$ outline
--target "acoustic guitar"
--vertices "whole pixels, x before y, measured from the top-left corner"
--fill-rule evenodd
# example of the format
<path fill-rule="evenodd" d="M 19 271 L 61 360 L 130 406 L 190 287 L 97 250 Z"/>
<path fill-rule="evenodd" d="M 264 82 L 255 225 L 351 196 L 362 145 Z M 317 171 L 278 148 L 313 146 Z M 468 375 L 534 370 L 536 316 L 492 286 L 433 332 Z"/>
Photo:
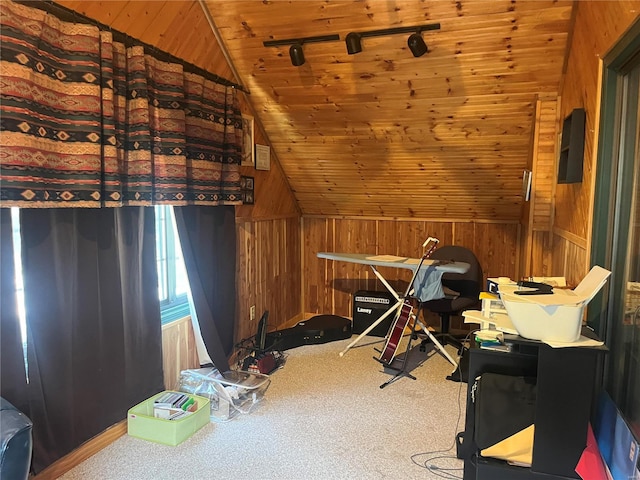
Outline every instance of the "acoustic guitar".
<path fill-rule="evenodd" d="M 403 297 L 403 304 L 399 309 L 387 335 L 387 340 L 381 354 L 379 361 L 385 364 L 389 365 L 393 360 L 403 335 L 404 330 L 411 316 L 413 309 L 410 297 L 414 281 L 425 259 L 427 259 L 435 249 L 439 243 L 438 239 L 429 236 L 423 245 L 425 252 L 413 274 L 412 278 Z"/>

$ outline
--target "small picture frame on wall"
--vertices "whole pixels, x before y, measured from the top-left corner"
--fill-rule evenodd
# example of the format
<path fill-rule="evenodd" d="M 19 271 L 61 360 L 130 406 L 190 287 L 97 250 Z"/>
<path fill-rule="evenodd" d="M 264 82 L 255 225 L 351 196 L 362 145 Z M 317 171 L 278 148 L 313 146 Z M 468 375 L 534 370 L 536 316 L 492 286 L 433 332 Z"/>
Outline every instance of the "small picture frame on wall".
<path fill-rule="evenodd" d="M 252 205 L 254 204 L 254 177 L 248 176 L 241 176 L 241 180 L 240 184 L 241 188 L 241 192 L 243 204 Z"/>
<path fill-rule="evenodd" d="M 258 170 L 270 170 L 270 146 L 256 144 L 255 149 L 256 150 L 255 167 Z"/>
<path fill-rule="evenodd" d="M 241 162 L 241 166 L 254 166 L 254 120 L 253 116 L 242 114 L 242 124 L 243 138 Z"/>

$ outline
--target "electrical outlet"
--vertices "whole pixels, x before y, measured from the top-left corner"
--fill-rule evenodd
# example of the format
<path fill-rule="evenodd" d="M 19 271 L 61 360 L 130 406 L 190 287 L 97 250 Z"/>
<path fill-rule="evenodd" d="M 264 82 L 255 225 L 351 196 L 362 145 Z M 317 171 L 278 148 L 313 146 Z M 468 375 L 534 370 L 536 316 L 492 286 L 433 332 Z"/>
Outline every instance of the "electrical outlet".
<path fill-rule="evenodd" d="M 256 308 L 254 304 L 253 306 L 250 307 L 250 319 L 251 321 L 255 320 L 256 315 L 255 308 Z"/>

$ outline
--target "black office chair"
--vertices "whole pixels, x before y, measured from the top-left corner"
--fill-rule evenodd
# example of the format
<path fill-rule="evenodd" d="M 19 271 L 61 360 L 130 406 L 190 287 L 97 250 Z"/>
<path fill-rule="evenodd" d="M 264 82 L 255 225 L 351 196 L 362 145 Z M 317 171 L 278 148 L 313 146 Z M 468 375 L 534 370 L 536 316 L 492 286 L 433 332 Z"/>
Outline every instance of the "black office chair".
<path fill-rule="evenodd" d="M 481 266 L 473 252 L 465 247 L 451 245 L 438 248 L 431 254 L 430 259 L 439 260 L 448 260 L 469 263 L 470 267 L 466 273 L 460 274 L 446 272 L 442 278 L 442 284 L 445 290 L 445 298 L 427 301 L 420 304 L 420 308 L 439 314 L 441 321 L 441 332 L 435 335 L 441 343 L 454 345 L 459 349 L 463 346 L 460 338 L 456 338 L 449 333 L 450 319 L 451 315 L 459 315 L 465 310 L 479 308 L 481 302 L 479 298 L 483 282 L 483 274 Z M 422 341 L 420 349 L 424 350 L 429 339 Z"/>

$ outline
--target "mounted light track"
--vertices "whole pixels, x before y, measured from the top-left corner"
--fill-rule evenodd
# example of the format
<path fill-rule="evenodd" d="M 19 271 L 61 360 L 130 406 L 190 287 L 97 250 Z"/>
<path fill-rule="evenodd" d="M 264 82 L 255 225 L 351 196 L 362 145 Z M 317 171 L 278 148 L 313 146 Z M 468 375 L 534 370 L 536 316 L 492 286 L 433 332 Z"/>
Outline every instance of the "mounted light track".
<path fill-rule="evenodd" d="M 263 46 L 268 47 L 290 45 L 289 52 L 292 64 L 295 66 L 302 66 L 305 62 L 304 52 L 302 46 L 305 43 L 316 43 L 321 42 L 336 41 L 340 39 L 339 34 L 333 34 L 331 35 L 319 36 L 280 40 L 263 41 Z"/>
<path fill-rule="evenodd" d="M 414 57 L 419 57 L 425 54 L 428 50 L 427 46 L 421 34 L 423 31 L 440 30 L 440 23 L 431 24 L 407 27 L 400 27 L 360 32 L 351 32 L 345 37 L 345 41 L 347 49 L 347 53 L 351 55 L 362 52 L 362 38 L 369 37 L 383 36 L 406 33 L 411 33 L 408 39 L 408 45 Z"/>

